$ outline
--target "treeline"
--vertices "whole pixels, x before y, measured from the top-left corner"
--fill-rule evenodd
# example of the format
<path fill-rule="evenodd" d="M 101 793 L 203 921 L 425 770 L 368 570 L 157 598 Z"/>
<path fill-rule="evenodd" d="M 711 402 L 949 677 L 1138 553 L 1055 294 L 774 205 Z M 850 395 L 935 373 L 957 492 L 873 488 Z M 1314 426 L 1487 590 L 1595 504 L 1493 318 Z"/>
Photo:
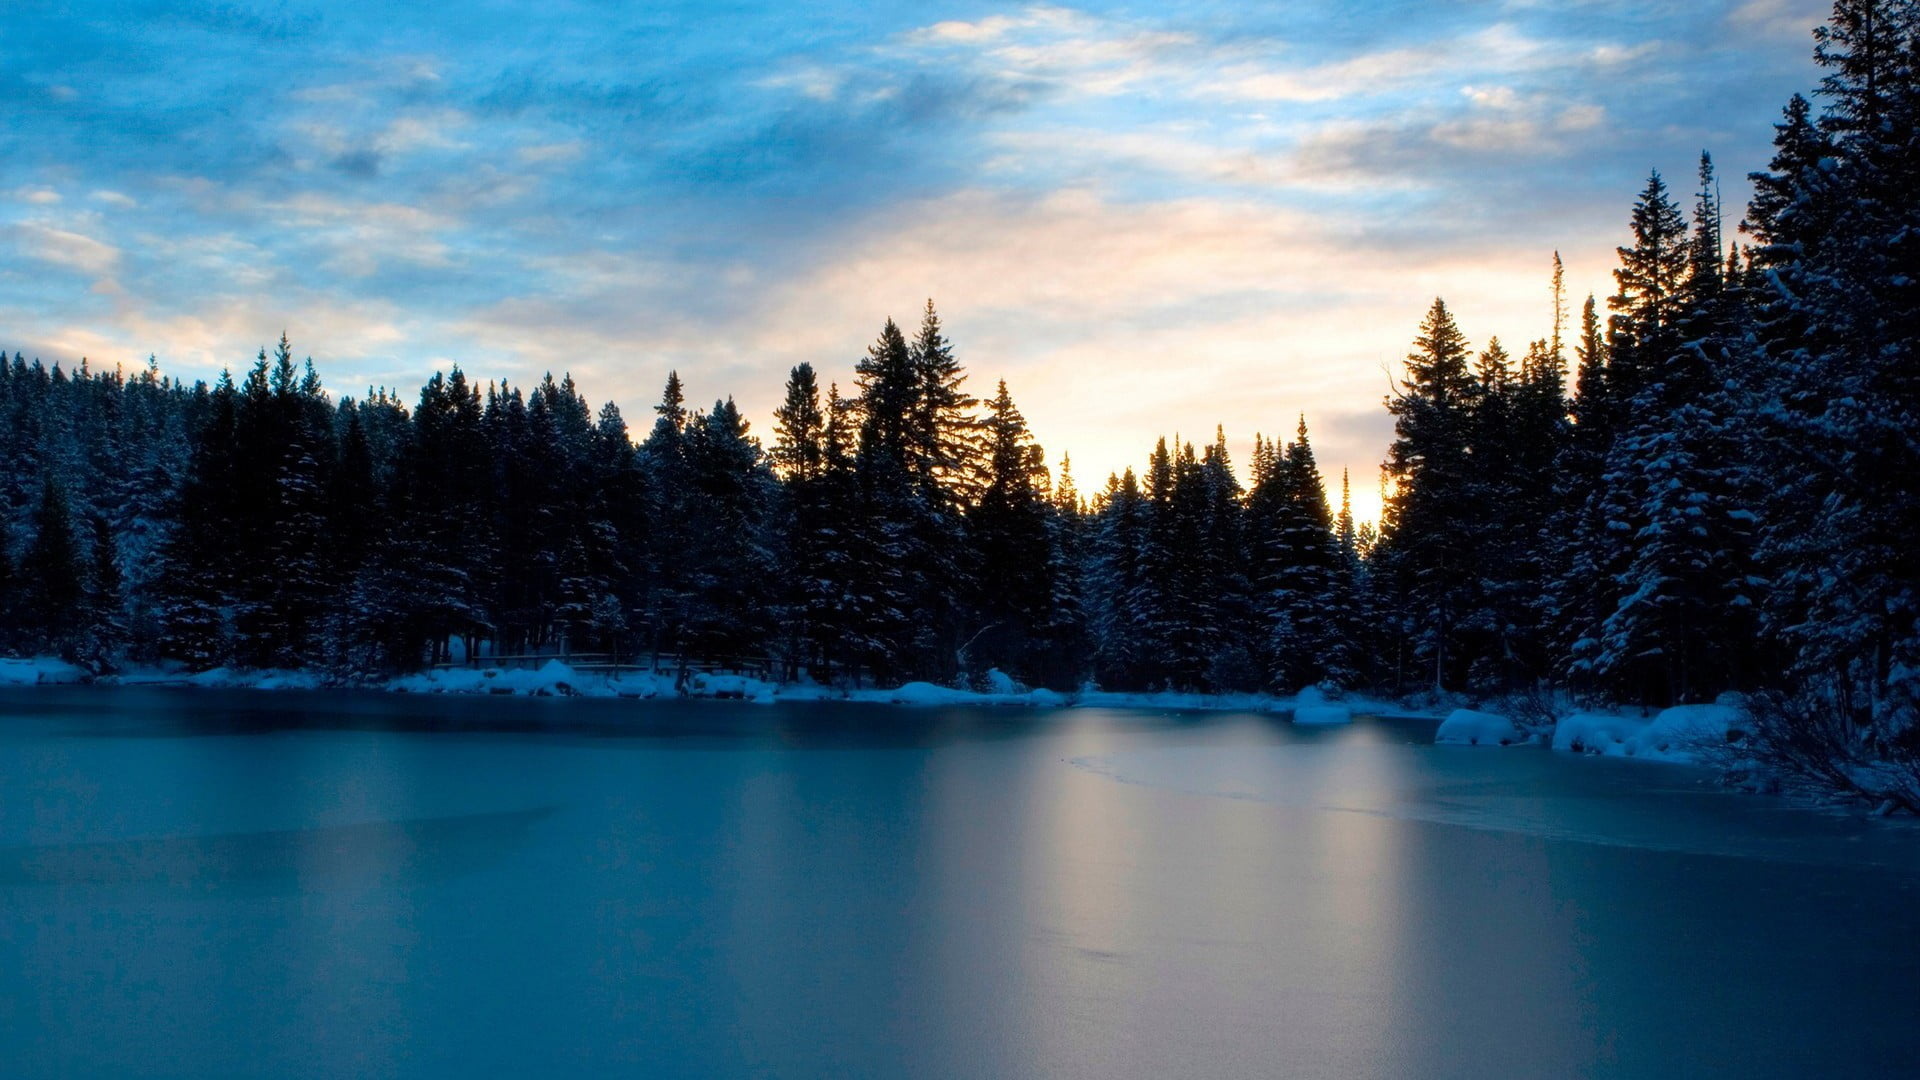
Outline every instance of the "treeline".
<path fill-rule="evenodd" d="M 0 633 L 13 652 L 54 652 L 105 670 L 127 660 L 260 668 L 321 668 L 349 677 L 403 671 L 456 657 L 567 653 L 772 666 L 780 675 L 825 680 L 978 682 L 993 668 L 1037 685 L 1256 689 L 1359 676 L 1360 652 L 1343 637 L 1357 628 L 1327 607 L 1337 589 L 1353 589 L 1361 561 L 1350 515 L 1330 516 L 1303 422 L 1287 447 L 1260 440 L 1249 493 L 1237 481 L 1221 437 L 1204 451 L 1162 439 L 1141 482 L 1129 471 L 1088 506 L 1064 469 L 1057 484 L 1004 383 L 988 401 L 973 399 L 931 301 L 912 341 L 890 320 L 855 370 L 851 396 L 820 384 L 810 364 L 792 369 L 770 447 L 763 447 L 730 399 L 690 411 L 678 375 L 670 377 L 649 429 L 636 441 L 615 404 L 594 410 L 568 378 L 522 389 L 473 383 L 458 369 L 430 379 L 411 408 L 384 390 L 333 400 L 284 338 L 237 381 L 184 385 L 148 369 L 132 378 L 14 360 L 0 368 L 7 588 Z"/>
<path fill-rule="evenodd" d="M 149 368 L 133 378 L 14 361 L 0 367 L 10 571 L 0 633 L 12 651 L 55 652 L 104 670 L 128 660 L 378 675 L 479 654 L 589 653 L 776 666 L 781 675 L 852 681 L 979 681 L 993 667 L 1037 686 L 1285 691 L 1320 682 L 1401 690 L 1432 684 L 1485 691 L 1553 675 L 1551 642 L 1525 621 L 1542 613 L 1540 580 L 1581 569 L 1548 558 L 1565 547 L 1545 530 L 1529 545 L 1523 525 L 1552 517 L 1573 442 L 1556 346 L 1538 342 L 1516 372 L 1495 342 L 1469 371 L 1465 344 L 1439 303 L 1413 360 L 1391 467 L 1401 474 L 1382 537 L 1329 505 L 1304 418 L 1286 443 L 1257 436 L 1244 487 L 1219 431 L 1208 446 L 1160 439 L 1141 474 L 1125 471 L 1087 502 L 1064 469 L 1056 483 L 1006 387 L 978 403 L 930 304 L 912 341 L 890 321 L 856 369 L 849 397 L 796 366 L 765 449 L 730 400 L 690 411 L 675 375 L 637 442 L 615 405 L 593 409 L 568 378 L 532 387 L 476 386 L 459 369 L 431 378 L 411 407 L 385 391 L 334 400 L 284 339 L 239 379 L 183 386 Z M 1590 310 L 1581 355 L 1608 369 Z"/>
<path fill-rule="evenodd" d="M 1530 345 L 1516 370 L 1495 341 L 1476 357 L 1439 301 L 1424 322 L 1393 409 L 1399 434 L 1386 465 L 1393 486 L 1372 567 L 1407 650 L 1440 687 L 1558 684 L 1608 700 L 1648 704 L 1709 699 L 1725 689 L 1784 691 L 1797 722 L 1821 727 L 1827 748 L 1888 739 L 1920 752 L 1914 721 L 1920 674 L 1920 355 L 1920 3 L 1842 0 L 1816 36 L 1820 108 L 1797 95 L 1786 105 L 1768 170 L 1750 175 L 1756 192 L 1734 244 L 1723 233 L 1717 181 L 1704 154 L 1689 216 L 1655 173 L 1635 203 L 1604 326 L 1590 298 L 1573 339 L 1573 395 L 1562 400 L 1562 304 L 1556 271 L 1553 338 Z"/>
<path fill-rule="evenodd" d="M 60 653 L 103 668 L 128 660 L 386 673 L 461 656 L 569 652 L 757 663 L 822 680 L 980 682 L 994 668 L 1037 686 L 1285 691 L 1312 684 L 1493 694 L 1550 687 L 1614 701 L 1657 704 L 1767 687 L 1808 693 L 1869 725 L 1912 716 L 1920 661 L 1919 369 L 1913 351 L 1920 258 L 1916 3 L 1844 0 L 1817 35 L 1820 107 L 1794 97 L 1737 238 L 1728 235 L 1708 158 L 1684 210 L 1656 172 L 1634 205 L 1613 296 L 1571 315 L 1554 261 L 1551 335 L 1511 355 L 1494 338 L 1476 353 L 1440 300 L 1422 324 L 1391 409 L 1398 431 L 1384 468 L 1388 497 L 1378 535 L 1328 500 L 1303 418 L 1287 440 L 1258 437 L 1242 483 L 1224 441 L 1160 440 L 1141 473 L 1125 472 L 1084 500 L 1064 466 L 1053 475 L 1005 386 L 977 401 L 930 302 L 913 338 L 889 321 L 842 392 L 799 365 L 764 445 L 729 399 L 690 410 L 676 376 L 640 432 L 610 403 L 595 411 L 568 378 L 525 389 L 436 374 L 410 405 L 384 390 L 335 399 L 283 341 L 237 381 L 184 385 L 149 369 L 133 377 L 0 362 L 0 647 Z"/>

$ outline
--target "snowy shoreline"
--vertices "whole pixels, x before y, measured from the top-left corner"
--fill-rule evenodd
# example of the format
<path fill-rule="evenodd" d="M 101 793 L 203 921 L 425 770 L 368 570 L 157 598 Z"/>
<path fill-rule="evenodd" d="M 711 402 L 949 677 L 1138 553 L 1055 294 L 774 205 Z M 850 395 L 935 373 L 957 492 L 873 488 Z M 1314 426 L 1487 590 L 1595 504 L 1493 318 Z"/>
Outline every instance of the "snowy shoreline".
<path fill-rule="evenodd" d="M 1104 708 L 1161 711 L 1256 712 L 1288 715 L 1291 722 L 1307 726 L 1350 723 L 1356 715 L 1436 721 L 1435 744 L 1478 747 L 1545 746 L 1558 751 L 1701 765 L 1706 750 L 1739 739 L 1745 716 L 1735 703 L 1677 706 L 1646 717 L 1623 712 L 1577 712 L 1548 727 L 1528 728 L 1500 714 L 1461 708 L 1446 713 L 1363 696 L 1333 700 L 1313 689 L 1294 696 L 1081 690 L 1072 694 L 1023 687 L 997 671 L 989 673 L 990 691 L 962 690 L 919 681 L 892 688 L 837 688 L 808 682 L 778 683 L 737 675 L 691 673 L 683 684 L 672 675 L 637 670 L 615 673 L 578 670 L 555 658 L 536 668 L 461 667 L 436 669 L 381 681 L 341 682 L 311 672 L 217 669 L 191 674 L 144 667 L 102 677 L 55 658 L 0 659 L 0 687 L 43 685 L 176 686 L 223 689 L 286 690 L 350 689 L 386 693 L 647 700 L 732 700 L 769 705 L 787 702 L 829 702 L 916 707 Z"/>
<path fill-rule="evenodd" d="M 1085 690 L 1071 693 L 1025 688 L 997 672 L 988 674 L 996 689 L 982 692 L 913 681 L 895 688 L 838 688 L 808 682 L 778 683 L 737 675 L 691 673 L 682 686 L 673 676 L 642 671 L 610 673 L 576 670 L 556 658 L 536 668 L 441 668 L 381 681 L 343 682 L 310 672 L 219 668 L 194 674 L 139 667 L 114 675 L 96 676 L 79 667 L 54 658 L 0 659 L 0 688 L 38 685 L 173 686 L 225 689 L 292 690 L 350 689 L 392 693 L 653 700 L 672 699 L 738 700 L 751 703 L 826 702 L 911 706 L 998 706 L 1044 708 L 1107 708 L 1173 711 L 1244 711 L 1292 714 L 1294 722 L 1309 725 L 1350 723 L 1355 714 L 1440 720 L 1439 713 L 1417 711 L 1391 701 L 1360 697 L 1332 700 L 1312 690 L 1293 696 L 1167 692 L 1138 693 Z"/>

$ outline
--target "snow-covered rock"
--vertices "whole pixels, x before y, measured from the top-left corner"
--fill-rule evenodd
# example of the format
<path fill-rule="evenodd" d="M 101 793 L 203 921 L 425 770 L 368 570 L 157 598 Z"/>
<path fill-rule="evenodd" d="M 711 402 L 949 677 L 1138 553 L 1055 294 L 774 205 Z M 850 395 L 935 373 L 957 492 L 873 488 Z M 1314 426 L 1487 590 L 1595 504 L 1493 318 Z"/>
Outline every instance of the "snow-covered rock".
<path fill-rule="evenodd" d="M 1684 763 L 1696 762 L 1706 752 L 1744 737 L 1747 721 L 1745 712 L 1734 704 L 1722 702 L 1708 705 L 1683 705 L 1664 710 L 1638 735 L 1631 753 L 1635 756 Z"/>
<path fill-rule="evenodd" d="M 1571 715 L 1558 721 L 1553 732 L 1551 745 L 1554 750 L 1624 757 L 1632 752 L 1631 748 L 1648 725 L 1648 721 L 1615 714 L 1586 712 Z"/>
<path fill-rule="evenodd" d="M 1506 746 L 1527 742 L 1528 736 L 1509 718 L 1502 715 L 1461 708 L 1453 710 L 1436 730 L 1435 743 L 1476 746 Z"/>
<path fill-rule="evenodd" d="M 1743 739 L 1749 720 L 1737 698 L 1724 697 L 1717 703 L 1675 706 L 1659 713 L 1650 720 L 1617 714 L 1579 713 L 1560 720 L 1556 726 L 1551 740 L 1553 749 L 1611 756 L 1623 756 L 1686 764 L 1698 762 L 1706 751 Z"/>
<path fill-rule="evenodd" d="M 1293 723 L 1304 725 L 1330 725 L 1351 723 L 1352 719 L 1351 709 L 1346 704 L 1329 701 L 1323 693 L 1316 688 L 1310 687 L 1301 691 L 1295 701 L 1292 716 Z"/>

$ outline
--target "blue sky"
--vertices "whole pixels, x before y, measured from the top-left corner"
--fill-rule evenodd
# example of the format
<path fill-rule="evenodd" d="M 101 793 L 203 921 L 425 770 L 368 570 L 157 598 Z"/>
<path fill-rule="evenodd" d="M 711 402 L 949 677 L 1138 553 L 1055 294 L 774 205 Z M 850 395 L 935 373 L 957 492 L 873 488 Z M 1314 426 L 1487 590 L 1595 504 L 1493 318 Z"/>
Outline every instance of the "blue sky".
<path fill-rule="evenodd" d="M 427 13 L 399 4 L 13 3 L 0 16 L 0 343 L 49 360 L 160 364 L 187 378 L 241 365 L 284 328 L 340 393 L 386 383 L 412 394 L 432 369 L 451 366 L 520 383 L 561 370 L 638 422 L 675 366 L 697 401 L 733 394 L 766 433 L 786 368 L 805 359 L 841 383 L 886 316 L 909 322 L 932 295 L 980 394 L 1004 376 L 1052 457 L 1071 450 L 1082 489 L 1143 456 L 1157 433 L 1209 438 L 1219 422 L 1242 457 L 1254 431 L 1287 432 L 1305 411 L 1329 472 L 1352 466 L 1365 508 L 1390 429 L 1379 402 L 1430 298 L 1443 294 L 1477 345 L 1496 333 L 1514 350 L 1548 330 L 1548 259 L 1561 250 L 1575 297 L 1608 290 L 1612 251 L 1645 171 L 1658 167 L 1686 192 L 1699 150 L 1713 151 L 1737 207 L 1786 96 L 1813 83 L 1809 31 L 1826 9 L 1813 1 L 1176 4 L 1145 5 L 468 3 Z"/>

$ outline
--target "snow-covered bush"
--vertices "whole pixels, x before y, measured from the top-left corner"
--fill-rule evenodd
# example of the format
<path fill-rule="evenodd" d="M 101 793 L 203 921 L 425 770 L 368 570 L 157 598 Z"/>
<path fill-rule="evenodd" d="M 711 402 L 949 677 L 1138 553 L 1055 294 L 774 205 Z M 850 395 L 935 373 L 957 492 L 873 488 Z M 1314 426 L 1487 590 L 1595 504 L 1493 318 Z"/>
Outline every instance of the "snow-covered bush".
<path fill-rule="evenodd" d="M 1514 745 L 1528 741 L 1530 736 L 1522 730 L 1507 716 L 1465 709 L 1456 709 L 1448 715 L 1436 731 L 1435 744 L 1502 746 Z"/>
<path fill-rule="evenodd" d="M 1623 756 L 1629 753 L 1629 748 L 1648 725 L 1647 721 L 1614 713 L 1580 712 L 1560 719 L 1553 728 L 1551 745 L 1554 750 L 1613 756 Z"/>

